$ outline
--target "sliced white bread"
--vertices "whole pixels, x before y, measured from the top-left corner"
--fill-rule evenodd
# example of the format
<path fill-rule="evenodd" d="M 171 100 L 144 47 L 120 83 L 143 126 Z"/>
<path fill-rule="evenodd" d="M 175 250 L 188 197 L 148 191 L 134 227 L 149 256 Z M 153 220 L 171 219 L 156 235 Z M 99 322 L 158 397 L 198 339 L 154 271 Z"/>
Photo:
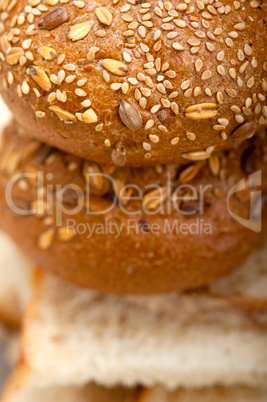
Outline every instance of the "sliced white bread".
<path fill-rule="evenodd" d="M 18 327 L 20 323 L 22 312 L 29 300 L 31 291 L 31 285 L 33 274 L 33 266 L 21 253 L 18 248 L 8 236 L 1 231 L 0 232 L 0 321 L 12 327 Z"/>
<path fill-rule="evenodd" d="M 10 111 L 2 99 L 1 95 L 0 98 L 0 139 L 1 137 L 1 133 L 5 126 L 11 121 L 12 117 L 12 115 Z"/>
<path fill-rule="evenodd" d="M 201 292 L 182 295 L 169 295 L 144 298 L 137 297 L 120 298 L 83 290 L 62 282 L 59 278 L 43 273 L 36 282 L 34 294 L 25 316 L 22 343 L 22 365 L 27 371 L 27 381 L 43 386 L 58 385 L 81 385 L 93 381 L 109 386 L 120 384 L 128 386 L 161 384 L 170 389 L 178 387 L 209 387 L 215 385 L 231 386 L 237 384 L 245 384 L 249 386 L 259 386 L 267 382 L 267 286 L 260 294 L 256 290 L 266 278 L 266 260 L 262 257 L 254 258 L 243 269 L 243 277 L 248 276 L 254 283 L 252 292 L 248 283 L 243 289 L 229 277 L 233 291 L 232 295 L 228 295 L 220 289 L 227 289 L 227 285 L 217 285 L 221 292 L 205 289 Z M 267 255 L 262 250 L 262 256 Z"/>

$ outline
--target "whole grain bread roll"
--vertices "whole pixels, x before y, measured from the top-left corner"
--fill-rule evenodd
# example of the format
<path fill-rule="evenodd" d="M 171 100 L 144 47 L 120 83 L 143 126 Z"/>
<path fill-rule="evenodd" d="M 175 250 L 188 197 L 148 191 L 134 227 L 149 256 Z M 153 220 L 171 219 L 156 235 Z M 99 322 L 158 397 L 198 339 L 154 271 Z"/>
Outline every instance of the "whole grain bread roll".
<path fill-rule="evenodd" d="M 258 174 L 261 169 L 263 179 L 267 173 L 267 141 L 265 132 L 246 142 L 238 149 L 214 156 L 208 160 L 188 165 L 160 165 L 144 168 L 121 168 L 110 165 L 99 165 L 59 151 L 26 136 L 24 130 L 13 124 L 7 128 L 3 136 L 3 144 L 0 156 L 0 224 L 39 266 L 55 272 L 67 280 L 85 287 L 118 294 L 137 293 L 144 294 L 186 290 L 206 285 L 236 268 L 264 240 L 265 228 L 254 227 L 260 184 Z M 251 214 L 250 228 L 246 228 L 240 219 L 248 219 Z M 260 191 L 267 193 L 267 183 L 264 179 Z M 253 190 L 249 189 L 248 174 Z M 234 190 L 227 203 L 230 190 Z M 264 213 L 261 221 L 267 222 Z"/>
<path fill-rule="evenodd" d="M 238 145 L 267 124 L 266 92 L 267 88 L 266 24 L 267 6 L 264 1 L 243 1 L 239 2 L 210 0 L 177 2 L 127 0 L 101 1 L 63 1 L 22 0 L 1 2 L 1 62 L 0 89 L 4 99 L 14 114 L 15 119 L 28 130 L 29 134 L 50 145 L 84 158 L 101 163 L 139 167 L 161 163 L 177 163 L 208 158 L 213 153 Z"/>

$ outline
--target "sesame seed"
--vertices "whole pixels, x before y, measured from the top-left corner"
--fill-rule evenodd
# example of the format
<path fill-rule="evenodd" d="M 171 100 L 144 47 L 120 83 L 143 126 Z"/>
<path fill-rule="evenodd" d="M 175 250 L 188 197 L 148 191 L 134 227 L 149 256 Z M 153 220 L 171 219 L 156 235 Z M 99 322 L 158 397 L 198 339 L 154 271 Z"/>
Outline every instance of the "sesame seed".
<path fill-rule="evenodd" d="M 200 72 L 203 66 L 203 63 L 201 59 L 197 59 L 195 63 L 195 68 L 197 72 Z"/>
<path fill-rule="evenodd" d="M 195 86 L 194 92 L 194 96 L 197 97 L 201 92 L 201 87 L 197 86 L 196 88 Z"/>
<path fill-rule="evenodd" d="M 30 92 L 30 88 L 27 82 L 25 81 L 24 80 L 21 86 L 22 93 L 26 95 Z"/>
<path fill-rule="evenodd" d="M 151 141 L 151 142 L 156 143 L 160 142 L 159 141 L 159 137 L 157 135 L 151 134 L 150 133 L 149 138 Z"/>
<path fill-rule="evenodd" d="M 106 70 L 103 70 L 103 76 L 104 80 L 108 83 L 110 82 L 110 76 Z"/>
<path fill-rule="evenodd" d="M 151 108 L 151 113 L 155 114 L 156 113 L 158 112 L 161 106 L 160 104 L 158 105 L 156 105 Z"/>
<path fill-rule="evenodd" d="M 241 112 L 241 109 L 236 105 L 232 105 L 230 109 L 235 113 L 237 114 Z"/>
<path fill-rule="evenodd" d="M 189 85 L 190 87 L 191 80 L 189 79 L 190 80 L 183 81 L 181 84 L 181 89 L 184 90 L 188 89 Z"/>
<path fill-rule="evenodd" d="M 147 99 L 143 97 L 139 100 L 139 104 L 142 109 L 146 109 L 147 103 Z"/>
<path fill-rule="evenodd" d="M 119 83 L 112 83 L 110 87 L 111 87 L 112 90 L 116 91 L 120 89 L 121 88 L 121 84 Z"/>
<path fill-rule="evenodd" d="M 177 42 L 174 42 L 172 45 L 172 47 L 176 50 L 184 50 L 184 46 L 181 44 Z"/>
<path fill-rule="evenodd" d="M 150 120 L 148 120 L 145 126 L 146 131 L 147 130 L 150 129 L 154 126 L 154 122 L 151 118 Z"/>
<path fill-rule="evenodd" d="M 79 88 L 75 89 L 75 94 L 80 97 L 84 97 L 87 96 L 86 92 Z"/>
<path fill-rule="evenodd" d="M 253 75 L 252 77 L 249 78 L 247 82 L 247 86 L 248 88 L 252 88 L 253 87 L 255 83 L 255 79 Z"/>
<path fill-rule="evenodd" d="M 160 93 L 165 94 L 166 94 L 166 90 L 164 85 L 160 83 L 161 84 L 157 84 L 157 89 Z"/>
<path fill-rule="evenodd" d="M 82 79 L 77 81 L 77 85 L 80 87 L 84 86 L 87 81 L 86 79 Z"/>
<path fill-rule="evenodd" d="M 76 77 L 75 75 L 69 75 L 71 76 L 67 76 L 65 80 L 67 82 L 65 83 L 70 83 L 75 82 L 73 81 L 77 78 Z"/>
<path fill-rule="evenodd" d="M 202 82 L 203 81 L 208 80 L 211 76 L 212 74 L 210 70 L 206 70 L 205 73 L 204 71 L 201 77 Z"/>
<path fill-rule="evenodd" d="M 252 48 L 247 44 L 245 44 L 244 47 L 244 52 L 247 56 L 251 56 L 252 54 Z"/>
<path fill-rule="evenodd" d="M 221 76 L 225 76 L 226 74 L 225 69 L 222 65 L 218 65 L 217 67 L 217 71 Z"/>
<path fill-rule="evenodd" d="M 142 144 L 144 149 L 147 151 L 150 151 L 151 149 L 151 145 L 149 143 L 145 142 L 143 142 L 143 144 Z"/>
<path fill-rule="evenodd" d="M 243 123 L 244 121 L 244 117 L 241 115 L 235 115 L 235 120 L 239 123 Z"/>
<path fill-rule="evenodd" d="M 175 137 L 170 141 L 171 145 L 177 145 L 179 141 L 179 137 Z"/>
<path fill-rule="evenodd" d="M 222 105 L 224 100 L 223 95 L 221 91 L 220 91 L 216 93 L 218 94 L 216 96 L 218 103 Z"/>
<path fill-rule="evenodd" d="M 45 112 L 41 111 L 36 111 L 35 113 L 38 118 L 42 118 L 45 117 Z"/>
<path fill-rule="evenodd" d="M 193 133 L 187 132 L 186 134 L 187 138 L 191 141 L 194 141 L 196 139 L 196 135 Z"/>

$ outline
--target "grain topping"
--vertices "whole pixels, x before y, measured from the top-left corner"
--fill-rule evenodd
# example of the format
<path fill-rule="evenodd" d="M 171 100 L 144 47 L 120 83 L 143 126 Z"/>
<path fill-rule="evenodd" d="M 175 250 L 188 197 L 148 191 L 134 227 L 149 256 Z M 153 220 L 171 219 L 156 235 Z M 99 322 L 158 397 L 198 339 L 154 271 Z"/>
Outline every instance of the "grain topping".
<path fill-rule="evenodd" d="M 44 16 L 44 17 L 40 22 L 39 21 L 38 28 L 48 30 L 52 30 L 58 27 L 68 20 L 69 18 L 66 8 L 62 7 L 53 10 Z"/>

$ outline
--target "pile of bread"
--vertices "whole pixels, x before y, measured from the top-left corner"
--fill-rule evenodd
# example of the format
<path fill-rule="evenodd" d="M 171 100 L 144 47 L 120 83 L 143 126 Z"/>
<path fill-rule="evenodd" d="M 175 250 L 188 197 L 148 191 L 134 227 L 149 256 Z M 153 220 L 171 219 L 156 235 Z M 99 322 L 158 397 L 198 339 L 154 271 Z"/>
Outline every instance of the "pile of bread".
<path fill-rule="evenodd" d="M 267 261 L 265 241 L 267 226 L 267 210 L 265 204 L 267 189 L 267 2 L 263 0 L 187 0 L 179 1 L 110 0 L 96 1 L 74 0 L 1 0 L 0 5 L 0 92 L 14 119 L 2 132 L 0 155 L 0 228 L 0 317 L 3 323 L 14 329 L 20 328 L 18 360 L 3 392 L 1 402 L 84 401 L 152 402 L 267 401 Z M 19 247 L 30 261 L 20 254 Z"/>

